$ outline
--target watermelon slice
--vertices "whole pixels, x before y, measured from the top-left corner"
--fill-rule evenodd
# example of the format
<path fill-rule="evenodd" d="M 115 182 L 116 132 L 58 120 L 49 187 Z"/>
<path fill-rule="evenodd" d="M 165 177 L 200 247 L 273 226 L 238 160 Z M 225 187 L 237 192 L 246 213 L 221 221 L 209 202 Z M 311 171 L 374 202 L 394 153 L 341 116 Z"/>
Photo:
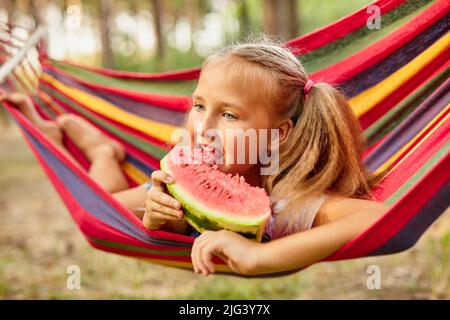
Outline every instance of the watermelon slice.
<path fill-rule="evenodd" d="M 185 213 L 185 219 L 198 231 L 227 229 L 241 234 L 245 237 L 261 241 L 266 223 L 271 215 L 270 200 L 264 189 L 249 185 L 242 176 L 223 173 L 214 165 L 193 161 L 193 152 L 187 152 L 185 147 L 176 147 L 161 160 L 161 169 L 173 177 L 176 183 L 166 185 L 169 193 L 181 203 Z"/>

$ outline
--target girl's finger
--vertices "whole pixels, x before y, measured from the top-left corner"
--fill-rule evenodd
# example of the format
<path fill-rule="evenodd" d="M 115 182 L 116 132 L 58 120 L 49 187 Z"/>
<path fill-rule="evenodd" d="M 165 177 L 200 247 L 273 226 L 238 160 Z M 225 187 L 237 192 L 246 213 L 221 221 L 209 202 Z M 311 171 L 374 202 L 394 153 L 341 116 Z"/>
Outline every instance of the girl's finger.
<path fill-rule="evenodd" d="M 180 219 L 180 218 L 164 213 L 157 211 L 152 210 L 152 215 L 158 218 L 158 219 L 166 221 L 167 220 L 175 221 L 179 221 Z"/>
<path fill-rule="evenodd" d="M 169 184 L 174 182 L 174 179 L 169 175 L 163 171 L 159 170 L 155 171 L 154 171 L 151 176 L 152 182 L 155 182 L 161 184 L 161 182 L 164 183 Z"/>
<path fill-rule="evenodd" d="M 208 271 L 206 267 L 203 262 L 203 258 L 202 257 L 204 252 L 205 246 L 205 245 L 202 241 L 198 246 L 198 251 L 196 256 L 197 262 L 199 269 L 203 275 L 207 276 L 208 275 Z"/>
<path fill-rule="evenodd" d="M 197 249 L 197 239 L 194 240 L 193 245 L 191 251 L 191 260 L 193 267 L 195 273 L 198 273 L 198 270 L 196 260 L 195 258 Z"/>
<path fill-rule="evenodd" d="M 194 243 L 192 254 L 192 259 L 194 267 L 195 272 L 198 273 L 202 273 L 201 268 L 200 270 L 199 258 L 200 250 L 201 250 L 199 245 L 202 241 L 201 236 L 195 240 Z"/>
<path fill-rule="evenodd" d="M 184 213 L 180 210 L 176 210 L 166 206 L 160 204 L 156 202 L 152 202 L 149 209 L 154 212 L 160 213 L 161 214 L 168 218 L 175 219 L 173 220 L 178 220 L 182 218 Z"/>
<path fill-rule="evenodd" d="M 143 223 L 146 228 L 153 229 L 160 229 L 160 227 L 164 225 L 168 220 L 173 221 L 179 221 L 179 219 L 174 217 L 157 212 L 151 211 L 146 214 L 143 219 Z"/>
<path fill-rule="evenodd" d="M 181 205 L 179 201 L 167 194 L 166 193 L 154 190 L 155 191 L 150 192 L 150 199 L 158 203 L 177 210 L 181 209 Z"/>
<path fill-rule="evenodd" d="M 215 271 L 215 267 L 213 261 L 212 263 L 213 252 L 213 248 L 210 244 L 203 249 L 202 256 L 202 262 L 208 271 L 208 273 L 214 273 Z"/>
<path fill-rule="evenodd" d="M 156 214 L 151 212 L 149 212 L 145 214 L 142 221 L 144 226 L 149 229 L 158 229 L 168 220 L 164 220 Z"/>

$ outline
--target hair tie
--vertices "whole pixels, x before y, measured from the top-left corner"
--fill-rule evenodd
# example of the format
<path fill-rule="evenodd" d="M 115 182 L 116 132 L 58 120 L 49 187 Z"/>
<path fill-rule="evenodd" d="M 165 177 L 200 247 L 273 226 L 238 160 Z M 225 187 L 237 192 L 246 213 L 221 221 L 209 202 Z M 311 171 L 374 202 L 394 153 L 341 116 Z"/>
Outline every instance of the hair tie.
<path fill-rule="evenodd" d="M 310 89 L 314 84 L 314 83 L 310 78 L 306 83 L 303 90 L 304 91 L 305 99 L 308 96 Z"/>

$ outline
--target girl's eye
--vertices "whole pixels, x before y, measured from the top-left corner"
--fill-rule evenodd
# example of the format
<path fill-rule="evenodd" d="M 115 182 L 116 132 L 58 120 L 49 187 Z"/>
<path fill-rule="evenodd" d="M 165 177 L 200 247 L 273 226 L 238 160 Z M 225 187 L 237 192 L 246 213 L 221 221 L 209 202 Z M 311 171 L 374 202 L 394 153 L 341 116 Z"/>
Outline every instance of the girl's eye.
<path fill-rule="evenodd" d="M 235 115 L 229 112 L 225 112 L 224 111 L 223 116 L 226 120 L 233 121 L 238 119 L 239 118 Z"/>
<path fill-rule="evenodd" d="M 194 107 L 198 112 L 202 112 L 205 111 L 205 106 L 199 104 L 195 104 Z"/>

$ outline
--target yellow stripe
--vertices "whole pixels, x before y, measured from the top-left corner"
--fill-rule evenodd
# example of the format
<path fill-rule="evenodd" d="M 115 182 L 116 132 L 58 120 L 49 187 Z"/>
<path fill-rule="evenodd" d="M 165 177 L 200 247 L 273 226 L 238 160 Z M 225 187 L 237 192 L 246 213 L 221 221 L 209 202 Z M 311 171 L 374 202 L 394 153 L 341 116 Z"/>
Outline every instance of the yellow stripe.
<path fill-rule="evenodd" d="M 367 112 L 390 95 L 406 82 L 419 72 L 441 53 L 449 49 L 450 39 L 450 33 L 447 33 L 408 64 L 398 70 L 377 84 L 349 100 L 349 103 L 355 113 L 358 117 Z"/>
<path fill-rule="evenodd" d="M 437 119 L 450 108 L 450 104 L 448 104 L 435 118 L 412 139 L 390 158 L 381 166 L 375 172 L 380 172 L 388 167 L 392 163 L 412 144 L 417 140 L 419 136 L 435 123 L 435 119 Z M 436 125 L 430 132 L 426 134 L 418 144 L 400 161 L 392 168 L 389 170 L 392 171 L 405 160 L 410 153 L 411 153 L 423 143 L 425 142 L 427 138 L 431 135 L 438 129 L 440 125 Z M 439 123 L 444 123 L 450 118 L 450 114 L 446 115 Z"/>
<path fill-rule="evenodd" d="M 145 183 L 146 182 L 150 180 L 150 177 L 141 170 L 129 162 L 125 161 L 122 165 L 122 170 L 134 181 L 139 184 Z"/>
<path fill-rule="evenodd" d="M 139 116 L 123 110 L 111 103 L 98 97 L 89 94 L 81 90 L 66 85 L 54 78 L 48 74 L 44 73 L 41 78 L 51 84 L 60 91 L 70 97 L 75 101 L 81 104 L 87 108 L 106 117 L 154 137 L 165 142 L 169 142 L 172 132 L 177 128 L 174 126 L 157 122 Z"/>

